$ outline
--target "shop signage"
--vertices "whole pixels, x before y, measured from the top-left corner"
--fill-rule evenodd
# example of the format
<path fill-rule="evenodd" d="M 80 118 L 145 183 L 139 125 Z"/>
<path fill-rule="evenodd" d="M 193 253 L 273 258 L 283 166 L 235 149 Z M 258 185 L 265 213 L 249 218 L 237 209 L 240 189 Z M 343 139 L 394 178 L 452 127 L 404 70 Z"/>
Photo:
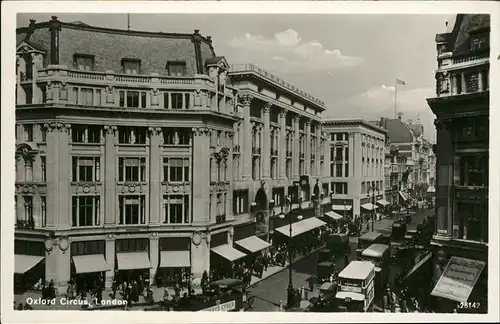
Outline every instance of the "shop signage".
<path fill-rule="evenodd" d="M 452 256 L 449 261 L 444 271 L 432 292 L 431 295 L 448 299 L 459 302 L 466 302 L 476 283 L 481 273 L 485 266 L 485 262 L 476 260 Z"/>
<path fill-rule="evenodd" d="M 341 285 L 340 288 L 341 291 L 347 292 L 362 293 L 362 289 L 361 287 L 351 286 Z"/>
<path fill-rule="evenodd" d="M 228 312 L 235 309 L 236 307 L 236 302 L 237 301 L 233 300 L 231 301 L 217 305 L 204 309 L 200 310 L 203 311 L 213 311 L 224 312 Z"/>

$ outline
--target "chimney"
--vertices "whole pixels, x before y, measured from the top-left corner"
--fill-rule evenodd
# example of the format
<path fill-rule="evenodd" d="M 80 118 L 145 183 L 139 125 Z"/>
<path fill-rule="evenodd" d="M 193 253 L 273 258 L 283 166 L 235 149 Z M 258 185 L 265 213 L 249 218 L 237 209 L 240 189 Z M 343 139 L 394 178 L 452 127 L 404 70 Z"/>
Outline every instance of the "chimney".
<path fill-rule="evenodd" d="M 206 36 L 207 41 L 210 43 L 212 43 L 212 37 L 210 36 Z"/>
<path fill-rule="evenodd" d="M 61 24 L 59 20 L 58 21 L 57 16 L 52 16 L 51 18 L 49 30 L 50 30 L 50 50 L 51 54 L 50 59 L 50 64 L 54 65 L 58 65 L 59 63 L 59 33 L 61 29 Z"/>
<path fill-rule="evenodd" d="M 194 34 L 198 35 L 200 30 L 199 29 L 195 29 L 194 32 Z"/>
<path fill-rule="evenodd" d="M 31 27 L 35 24 L 36 20 L 34 19 L 30 19 L 29 22 L 30 22 L 29 27 Z"/>

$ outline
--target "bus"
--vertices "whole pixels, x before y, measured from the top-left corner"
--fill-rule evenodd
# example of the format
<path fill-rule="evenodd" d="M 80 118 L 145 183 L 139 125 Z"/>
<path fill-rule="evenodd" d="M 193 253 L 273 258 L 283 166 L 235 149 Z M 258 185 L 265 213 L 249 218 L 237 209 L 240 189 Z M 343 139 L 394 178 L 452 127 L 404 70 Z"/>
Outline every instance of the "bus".
<path fill-rule="evenodd" d="M 337 292 L 335 297 L 337 306 L 337 311 L 344 312 L 368 312 L 372 310 L 373 306 L 375 292 L 374 291 L 375 266 L 372 262 L 362 261 L 353 261 L 339 273 L 338 278 Z"/>

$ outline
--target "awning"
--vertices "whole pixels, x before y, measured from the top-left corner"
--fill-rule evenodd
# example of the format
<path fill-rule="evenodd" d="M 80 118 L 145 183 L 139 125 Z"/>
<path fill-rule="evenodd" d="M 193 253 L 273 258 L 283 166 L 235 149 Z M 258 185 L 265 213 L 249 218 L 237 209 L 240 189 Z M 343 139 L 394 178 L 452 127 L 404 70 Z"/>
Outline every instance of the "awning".
<path fill-rule="evenodd" d="M 367 203 L 362 205 L 361 206 L 361 207 L 367 210 L 373 210 L 378 208 L 377 206 L 372 204 L 373 203 Z"/>
<path fill-rule="evenodd" d="M 389 205 L 391 204 L 387 201 L 383 199 L 379 200 L 376 202 L 384 207 L 388 205 Z"/>
<path fill-rule="evenodd" d="M 294 237 L 314 229 L 322 226 L 326 224 L 326 223 L 315 217 L 311 217 L 311 218 L 306 219 L 292 224 L 292 233 L 291 237 Z M 279 228 L 275 230 L 287 236 L 290 236 L 289 225 L 286 225 Z"/>
<path fill-rule="evenodd" d="M 246 256 L 247 255 L 243 253 L 238 250 L 227 244 L 219 246 L 218 246 L 211 249 L 211 251 L 212 251 L 231 262 L 235 261 L 242 258 Z"/>
<path fill-rule="evenodd" d="M 15 254 L 15 273 L 18 274 L 23 274 L 35 266 L 39 263 L 45 258 L 41 256 L 23 255 L 19 254 Z"/>
<path fill-rule="evenodd" d="M 75 266 L 76 272 L 78 274 L 91 273 L 95 272 L 99 272 L 111 270 L 111 267 L 107 263 L 103 254 L 97 254 L 93 255 L 87 255 L 73 256 L 73 262 Z"/>
<path fill-rule="evenodd" d="M 254 253 L 265 249 L 272 245 L 271 244 L 261 239 L 256 236 L 251 236 L 244 239 L 235 242 L 235 245 L 236 244 L 242 248 L 252 253 Z"/>
<path fill-rule="evenodd" d="M 352 209 L 352 206 L 350 205 L 332 205 L 332 210 L 343 211 L 348 211 Z"/>
<path fill-rule="evenodd" d="M 404 201 L 408 200 L 408 198 L 407 194 L 401 191 L 399 191 L 400 196 L 404 199 L 402 200 L 406 200 Z"/>
<path fill-rule="evenodd" d="M 434 186 L 430 186 L 427 190 L 427 193 L 435 193 L 436 191 L 435 187 Z"/>
<path fill-rule="evenodd" d="M 128 270 L 143 269 L 147 269 L 151 268 L 151 265 L 148 252 L 129 252 L 127 253 L 117 253 L 118 270 Z"/>
<path fill-rule="evenodd" d="M 436 285 L 431 293 L 431 295 L 459 302 L 466 302 L 476 283 L 481 273 L 485 266 L 485 262 L 476 260 L 452 256 Z"/>
<path fill-rule="evenodd" d="M 425 257 L 421 259 L 418 263 L 414 265 L 412 269 L 407 273 L 403 280 L 405 280 L 411 276 L 414 273 L 422 266 L 432 258 L 432 253 L 428 253 Z"/>
<path fill-rule="evenodd" d="M 170 268 L 191 267 L 191 260 L 190 251 L 184 250 L 179 251 L 160 251 L 160 268 Z"/>
<path fill-rule="evenodd" d="M 334 212 L 335 211 L 328 211 L 330 212 L 326 212 L 325 215 L 326 216 L 330 217 L 330 218 L 335 220 L 339 220 L 343 218 L 343 216 Z"/>

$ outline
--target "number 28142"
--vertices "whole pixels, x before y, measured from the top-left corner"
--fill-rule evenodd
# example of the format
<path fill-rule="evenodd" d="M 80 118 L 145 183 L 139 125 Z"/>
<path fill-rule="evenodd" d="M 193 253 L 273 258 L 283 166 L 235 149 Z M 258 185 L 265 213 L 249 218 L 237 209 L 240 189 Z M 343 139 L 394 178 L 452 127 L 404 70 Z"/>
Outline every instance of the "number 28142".
<path fill-rule="evenodd" d="M 469 302 L 461 302 L 458 304 L 458 308 L 463 309 L 476 309 L 480 307 L 480 303 L 478 302 L 471 302 L 467 301 Z"/>

